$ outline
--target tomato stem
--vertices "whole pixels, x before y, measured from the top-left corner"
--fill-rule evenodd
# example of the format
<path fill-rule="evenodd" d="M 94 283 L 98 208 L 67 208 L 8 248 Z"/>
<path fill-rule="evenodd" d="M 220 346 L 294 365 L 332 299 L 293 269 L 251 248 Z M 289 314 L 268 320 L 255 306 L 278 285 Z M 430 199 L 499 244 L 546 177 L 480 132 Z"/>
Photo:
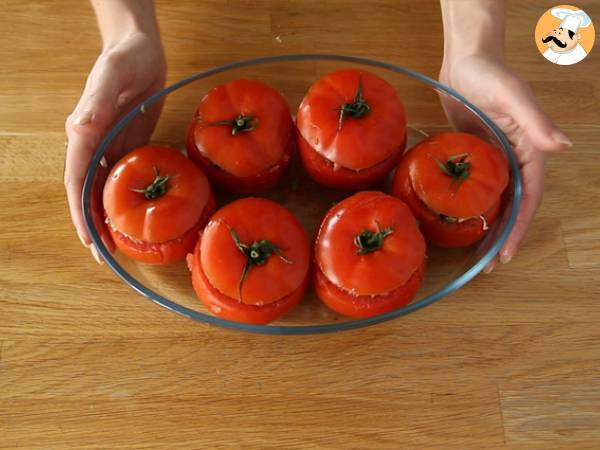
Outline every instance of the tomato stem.
<path fill-rule="evenodd" d="M 457 191 L 461 184 L 470 176 L 471 163 L 467 160 L 470 156 L 469 153 L 461 153 L 449 157 L 446 162 L 443 162 L 434 156 L 433 157 L 441 171 L 446 175 L 452 178 L 450 189 L 455 185 Z"/>
<path fill-rule="evenodd" d="M 378 222 L 376 232 L 366 229 L 354 237 L 354 244 L 358 247 L 357 254 L 361 255 L 373 252 L 381 248 L 385 238 L 393 233 L 394 229 L 391 227 L 381 229 Z"/>
<path fill-rule="evenodd" d="M 168 176 L 161 176 L 157 167 L 154 167 L 155 177 L 152 183 L 145 188 L 141 189 L 130 189 L 134 192 L 143 193 L 146 199 L 150 200 L 158 198 L 164 195 L 167 191 L 167 181 L 172 177 Z"/>
<path fill-rule="evenodd" d="M 248 115 L 238 114 L 234 119 L 230 120 L 225 120 L 214 122 L 207 125 L 210 126 L 219 126 L 226 125 L 232 127 L 231 132 L 234 136 L 240 132 L 249 132 L 257 128 L 259 121 L 257 117 L 252 115 Z"/>
<path fill-rule="evenodd" d="M 246 263 L 243 269 L 239 285 L 239 300 L 242 301 L 242 288 L 248 273 L 253 266 L 260 266 L 266 264 L 270 256 L 274 254 L 278 256 L 283 261 L 288 264 L 292 263 L 283 253 L 281 248 L 267 240 L 254 241 L 251 245 L 249 245 L 242 243 L 236 231 L 232 227 L 230 230 L 232 238 L 236 246 L 243 254 L 246 258 Z"/>
<path fill-rule="evenodd" d="M 367 115 L 370 111 L 370 105 L 366 101 L 363 96 L 362 89 L 362 78 L 359 78 L 358 87 L 353 102 L 349 103 L 345 103 L 340 106 L 339 110 L 338 131 L 342 129 L 343 122 L 346 117 L 349 117 L 357 119 L 361 118 Z"/>

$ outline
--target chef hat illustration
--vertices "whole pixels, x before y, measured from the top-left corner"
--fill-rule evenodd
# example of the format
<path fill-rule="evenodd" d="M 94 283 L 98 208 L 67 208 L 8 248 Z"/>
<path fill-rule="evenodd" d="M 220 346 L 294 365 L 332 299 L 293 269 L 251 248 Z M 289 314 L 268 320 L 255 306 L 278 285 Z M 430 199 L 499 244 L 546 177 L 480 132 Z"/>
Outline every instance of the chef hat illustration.
<path fill-rule="evenodd" d="M 580 27 L 584 28 L 588 27 L 591 23 L 591 19 L 584 11 L 580 10 L 572 10 L 564 8 L 555 8 L 551 10 L 551 14 L 561 20 L 560 27 L 567 30 L 571 30 L 572 32 L 576 33 Z"/>

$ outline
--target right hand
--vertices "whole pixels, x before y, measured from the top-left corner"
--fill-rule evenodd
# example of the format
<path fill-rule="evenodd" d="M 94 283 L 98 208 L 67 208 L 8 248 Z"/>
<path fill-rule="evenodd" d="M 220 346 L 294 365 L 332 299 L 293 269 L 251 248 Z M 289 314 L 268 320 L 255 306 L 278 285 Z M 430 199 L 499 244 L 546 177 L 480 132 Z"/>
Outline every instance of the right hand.
<path fill-rule="evenodd" d="M 90 249 L 99 264 L 101 260 L 92 243 L 85 224 L 81 204 L 83 183 L 91 158 L 105 134 L 118 119 L 146 98 L 164 87 L 166 75 L 166 64 L 161 42 L 158 37 L 137 32 L 128 35 L 110 47 L 103 50 L 89 75 L 82 95 L 74 110 L 68 117 L 65 125 L 67 140 L 64 180 L 71 217 L 82 244 Z M 150 137 L 159 118 L 162 104 L 155 104 L 143 114 L 139 114 L 114 141 L 105 156 L 104 166 L 109 167 L 128 151 L 147 142 Z M 99 172 L 96 177 L 93 206 L 96 225 L 104 227 L 104 215 L 101 201 L 102 185 Z M 103 239 L 107 236 L 106 230 L 102 230 Z M 104 177 L 108 174 L 108 170 L 102 170 Z"/>

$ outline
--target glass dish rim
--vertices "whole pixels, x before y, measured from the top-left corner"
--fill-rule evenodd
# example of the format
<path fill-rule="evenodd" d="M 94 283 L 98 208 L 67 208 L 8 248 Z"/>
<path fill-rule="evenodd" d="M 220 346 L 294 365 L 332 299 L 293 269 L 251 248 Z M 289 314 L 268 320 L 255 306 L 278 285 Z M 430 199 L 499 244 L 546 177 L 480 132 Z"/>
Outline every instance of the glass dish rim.
<path fill-rule="evenodd" d="M 433 79 L 413 70 L 393 64 L 356 56 L 329 54 L 289 54 L 261 57 L 241 60 L 197 72 L 168 86 L 144 100 L 118 121 L 103 139 L 93 156 L 85 177 L 82 194 L 82 204 L 85 222 L 93 244 L 112 271 L 133 290 L 162 307 L 193 320 L 232 329 L 265 334 L 279 334 L 292 335 L 326 333 L 361 328 L 391 320 L 408 314 L 430 305 L 467 284 L 472 279 L 490 262 L 506 241 L 515 223 L 521 202 L 522 192 L 521 178 L 518 162 L 511 145 L 502 130 L 485 114 L 455 90 Z M 299 61 L 304 60 L 319 61 L 331 60 L 382 68 L 414 78 L 446 94 L 462 103 L 489 128 L 500 143 L 509 163 L 513 190 L 513 202 L 508 220 L 489 249 L 467 270 L 435 292 L 418 301 L 393 311 L 373 317 L 329 324 L 309 325 L 259 325 L 240 323 L 220 318 L 191 309 L 166 298 L 150 289 L 127 272 L 116 260 L 104 244 L 94 225 L 90 205 L 90 198 L 95 174 L 101 159 L 112 141 L 132 119 L 158 100 L 172 92 L 197 80 L 232 69 L 269 63 Z"/>

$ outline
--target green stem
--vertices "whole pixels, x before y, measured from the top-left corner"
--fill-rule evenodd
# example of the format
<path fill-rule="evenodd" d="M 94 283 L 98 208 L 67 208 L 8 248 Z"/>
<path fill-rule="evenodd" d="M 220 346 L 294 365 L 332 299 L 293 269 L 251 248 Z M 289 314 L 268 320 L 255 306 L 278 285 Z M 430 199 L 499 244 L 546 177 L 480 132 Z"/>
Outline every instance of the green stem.
<path fill-rule="evenodd" d="M 164 195 L 167 191 L 167 181 L 172 177 L 168 176 L 161 176 L 157 167 L 154 168 L 155 173 L 155 177 L 152 183 L 145 188 L 141 189 L 130 189 L 135 192 L 143 193 L 146 199 L 150 200 L 158 198 Z"/>
<path fill-rule="evenodd" d="M 242 243 L 236 231 L 232 227 L 230 230 L 232 238 L 236 246 L 243 254 L 246 258 L 246 262 L 241 275 L 239 285 L 239 300 L 242 301 L 242 288 L 248 273 L 253 266 L 259 266 L 264 265 L 273 254 L 277 255 L 283 261 L 288 264 L 292 263 L 288 258 L 284 256 L 282 250 L 276 245 L 267 240 L 254 241 L 251 245 L 249 245 Z"/>
<path fill-rule="evenodd" d="M 240 132 L 249 132 L 257 128 L 259 121 L 257 117 L 252 115 L 246 115 L 238 114 L 234 119 L 230 120 L 225 120 L 214 122 L 207 125 L 210 126 L 231 126 L 231 134 L 235 135 Z"/>
<path fill-rule="evenodd" d="M 358 87 L 353 102 L 347 103 L 342 104 L 339 109 L 338 130 L 341 130 L 345 117 L 350 117 L 356 119 L 362 118 L 367 115 L 370 111 L 370 105 L 366 101 L 363 96 L 362 89 L 362 78 L 359 78 Z"/>
<path fill-rule="evenodd" d="M 444 163 L 434 156 L 433 157 L 441 171 L 446 175 L 452 178 L 450 189 L 456 184 L 456 189 L 457 191 L 461 184 L 470 176 L 471 164 L 468 160 L 470 153 L 462 153 L 451 156 Z"/>
<path fill-rule="evenodd" d="M 354 237 L 354 242 L 358 249 L 357 254 L 361 255 L 370 253 L 380 249 L 383 245 L 384 239 L 393 233 L 393 228 L 389 227 L 381 229 L 378 223 L 376 232 L 366 229 Z"/>

